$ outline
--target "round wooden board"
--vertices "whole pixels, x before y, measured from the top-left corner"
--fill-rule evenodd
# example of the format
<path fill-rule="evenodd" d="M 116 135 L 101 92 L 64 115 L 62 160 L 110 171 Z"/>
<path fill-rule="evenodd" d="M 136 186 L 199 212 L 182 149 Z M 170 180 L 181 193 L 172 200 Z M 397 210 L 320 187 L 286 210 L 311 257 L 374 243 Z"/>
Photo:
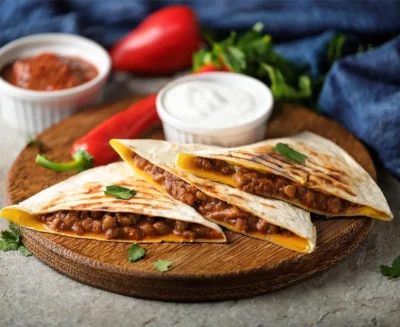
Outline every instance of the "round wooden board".
<path fill-rule="evenodd" d="M 95 287 L 122 294 L 150 299 L 184 301 L 225 300 L 254 296 L 288 286 L 322 270 L 327 269 L 351 253 L 366 237 L 373 224 L 373 220 L 366 218 L 339 218 L 337 219 L 318 219 L 314 221 L 317 229 L 317 247 L 315 252 L 309 255 L 303 255 L 287 249 L 227 231 L 228 244 L 176 244 L 172 243 L 143 245 L 147 250 L 146 258 L 136 263 L 131 263 L 127 261 L 128 244 L 70 238 L 23 229 L 23 242 L 35 256 L 54 269 L 76 280 Z M 267 137 L 280 137 L 294 134 L 303 130 L 309 130 L 331 139 L 347 151 L 375 178 L 375 170 L 370 156 L 358 140 L 338 124 L 304 109 L 286 105 L 275 110 L 275 114 L 269 122 Z M 54 161 L 70 161 L 69 151 L 72 143 L 106 118 L 132 104 L 141 98 L 137 97 L 76 114 L 47 130 L 37 137 L 45 143 L 45 154 Z M 6 186 L 6 201 L 10 204 L 17 203 L 52 185 L 69 177 L 73 173 L 56 173 L 37 166 L 34 161 L 38 149 L 30 147 L 23 150 L 11 168 Z M 152 266 L 157 259 L 170 259 L 174 262 L 171 270 L 165 273 L 158 272 Z M 147 137 L 156 138 L 164 138 L 160 127 Z"/>

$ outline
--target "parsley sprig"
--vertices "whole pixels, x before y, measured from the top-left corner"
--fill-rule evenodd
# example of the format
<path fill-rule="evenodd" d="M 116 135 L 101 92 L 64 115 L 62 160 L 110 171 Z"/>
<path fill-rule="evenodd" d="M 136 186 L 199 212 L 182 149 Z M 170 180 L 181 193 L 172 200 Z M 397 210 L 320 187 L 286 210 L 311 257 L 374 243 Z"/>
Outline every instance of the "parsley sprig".
<path fill-rule="evenodd" d="M 106 191 L 104 193 L 105 195 L 109 195 L 114 197 L 117 199 L 127 200 L 131 198 L 137 194 L 137 192 L 136 191 L 132 189 L 132 190 L 127 188 L 116 185 L 111 185 L 106 187 Z"/>
<path fill-rule="evenodd" d="M 256 23 L 252 29 L 240 35 L 233 31 L 225 40 L 218 42 L 207 36 L 210 49 L 201 49 L 193 55 L 193 71 L 196 71 L 204 65 L 211 64 L 219 68 L 226 67 L 231 71 L 248 75 L 258 78 L 270 86 L 275 99 L 295 100 L 309 98 L 312 96 L 311 81 L 309 75 L 305 74 L 303 69 L 292 64 L 273 50 L 274 45 L 271 36 L 262 32 L 264 27 L 262 23 Z"/>
<path fill-rule="evenodd" d="M 283 143 L 277 143 L 275 147 L 273 147 L 271 151 L 279 153 L 284 156 L 286 160 L 294 162 L 300 164 L 304 164 L 308 156 L 305 155 L 297 151 L 292 148 L 287 144 Z"/>
<path fill-rule="evenodd" d="M 386 276 L 389 279 L 399 278 L 400 276 L 400 256 L 399 256 L 395 258 L 392 263 L 392 266 L 381 265 L 380 268 L 382 275 Z"/>
<path fill-rule="evenodd" d="M 25 256 L 30 256 L 32 255 L 30 251 L 23 245 L 22 240 L 22 235 L 20 230 L 16 224 L 12 222 L 10 222 L 9 226 L 9 230 L 3 231 L 1 232 L 0 247 L 0 251 L 18 251 Z"/>

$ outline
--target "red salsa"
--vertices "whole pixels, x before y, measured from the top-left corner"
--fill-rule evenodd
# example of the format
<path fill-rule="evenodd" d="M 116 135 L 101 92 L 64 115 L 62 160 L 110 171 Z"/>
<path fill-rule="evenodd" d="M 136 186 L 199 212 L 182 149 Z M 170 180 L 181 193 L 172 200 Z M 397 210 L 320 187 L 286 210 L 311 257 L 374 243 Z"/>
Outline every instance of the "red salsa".
<path fill-rule="evenodd" d="M 44 53 L 33 57 L 21 58 L 12 63 L 5 66 L 1 73 L 1 77 L 10 83 L 18 87 L 31 90 L 42 91 L 51 91 L 67 89 L 83 84 L 93 79 L 98 75 L 98 71 L 94 65 L 78 57 L 68 56 L 62 56 L 50 53 Z"/>

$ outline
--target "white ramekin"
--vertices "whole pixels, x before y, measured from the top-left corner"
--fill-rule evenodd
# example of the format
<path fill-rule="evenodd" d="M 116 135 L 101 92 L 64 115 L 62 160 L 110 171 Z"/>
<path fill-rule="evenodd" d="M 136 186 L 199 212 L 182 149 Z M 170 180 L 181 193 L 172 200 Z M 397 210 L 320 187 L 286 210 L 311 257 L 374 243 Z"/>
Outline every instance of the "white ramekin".
<path fill-rule="evenodd" d="M 0 78 L 0 107 L 2 116 L 9 124 L 30 134 L 36 134 L 83 108 L 84 107 L 101 101 L 103 93 L 103 87 L 111 70 L 111 60 L 106 50 L 96 43 L 88 39 L 74 35 L 57 33 L 39 34 L 22 38 L 8 44 L 0 49 L 0 70 L 7 64 L 20 58 L 32 56 L 47 52 L 69 56 L 77 56 L 93 64 L 98 70 L 99 74 L 93 80 L 73 88 L 56 91 L 35 91 L 23 89 L 15 86 Z"/>
<path fill-rule="evenodd" d="M 156 101 L 158 113 L 162 121 L 165 136 L 168 141 L 183 143 L 196 143 L 214 145 L 218 145 L 226 147 L 231 147 L 249 144 L 263 140 L 265 136 L 267 126 L 266 122 L 272 112 L 273 104 L 273 97 L 269 88 L 257 79 L 241 74 L 226 72 L 209 72 L 211 73 L 194 74 L 180 78 L 166 85 L 159 93 Z M 178 84 L 184 83 L 189 81 L 206 80 L 211 80 L 223 83 L 229 81 L 229 85 L 236 84 L 240 87 L 244 87 L 260 100 L 262 107 L 260 111 L 261 115 L 255 116 L 253 120 L 242 123 L 239 120 L 235 126 L 224 128 L 220 128 L 198 127 L 182 121 L 171 115 L 163 106 L 163 97 L 170 89 Z"/>

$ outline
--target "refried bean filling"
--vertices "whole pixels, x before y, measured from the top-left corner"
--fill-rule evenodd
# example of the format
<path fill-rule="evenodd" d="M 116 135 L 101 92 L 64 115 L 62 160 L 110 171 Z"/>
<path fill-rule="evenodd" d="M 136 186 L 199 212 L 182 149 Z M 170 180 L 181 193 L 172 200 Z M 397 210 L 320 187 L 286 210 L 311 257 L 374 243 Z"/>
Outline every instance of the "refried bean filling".
<path fill-rule="evenodd" d="M 156 238 L 159 236 L 173 234 L 191 240 L 200 238 L 205 239 L 213 239 L 222 238 L 221 233 L 212 229 L 199 224 L 164 218 L 152 217 L 131 213 L 115 213 L 92 211 L 60 211 L 56 212 L 37 215 L 37 219 L 54 231 L 70 231 L 78 235 L 83 235 L 88 232 L 95 233 L 103 236 L 107 239 L 136 240 L 138 241 L 148 238 Z"/>
<path fill-rule="evenodd" d="M 307 188 L 299 183 L 294 182 L 282 177 L 272 174 L 265 174 L 232 165 L 222 160 L 201 158 L 196 156 L 194 163 L 196 167 L 204 171 L 211 171 L 226 175 L 231 175 L 233 180 L 237 183 L 238 188 L 246 192 L 265 197 L 276 197 L 283 198 L 289 201 L 295 199 L 308 208 L 315 209 L 319 211 L 335 214 L 341 213 L 350 207 L 358 207 L 346 200 L 337 197 L 313 190 Z"/>
<path fill-rule="evenodd" d="M 191 206 L 206 218 L 212 220 L 224 222 L 242 232 L 259 232 L 263 234 L 274 234 L 293 235 L 293 233 L 283 228 L 267 223 L 266 221 L 225 202 L 212 197 L 208 196 L 197 188 L 184 181 L 178 177 L 151 163 L 139 155 L 133 154 L 133 161 L 136 167 L 152 176 L 153 180 L 160 185 L 174 198 Z"/>

